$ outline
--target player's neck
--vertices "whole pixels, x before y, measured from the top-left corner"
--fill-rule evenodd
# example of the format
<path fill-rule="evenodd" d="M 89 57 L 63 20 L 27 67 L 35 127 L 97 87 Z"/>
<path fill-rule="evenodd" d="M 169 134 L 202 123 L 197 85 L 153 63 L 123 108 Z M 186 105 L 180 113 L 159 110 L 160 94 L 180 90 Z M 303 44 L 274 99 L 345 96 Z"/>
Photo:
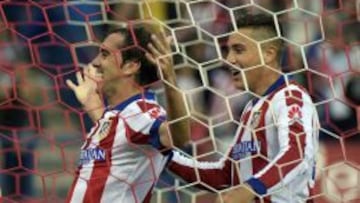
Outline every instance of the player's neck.
<path fill-rule="evenodd" d="M 131 83 L 127 83 L 126 86 L 118 84 L 113 86 L 106 91 L 105 90 L 105 94 L 107 98 L 108 104 L 111 106 L 115 106 L 129 98 L 141 92 L 141 90 L 138 85 L 135 84 L 130 82 Z"/>
<path fill-rule="evenodd" d="M 268 88 L 278 80 L 280 76 L 280 74 L 274 71 L 264 71 L 263 73 L 262 71 L 262 76 L 259 78 L 263 78 L 260 80 L 262 81 L 256 84 L 259 84 L 255 87 L 254 91 L 257 95 L 261 96 L 264 95 Z"/>

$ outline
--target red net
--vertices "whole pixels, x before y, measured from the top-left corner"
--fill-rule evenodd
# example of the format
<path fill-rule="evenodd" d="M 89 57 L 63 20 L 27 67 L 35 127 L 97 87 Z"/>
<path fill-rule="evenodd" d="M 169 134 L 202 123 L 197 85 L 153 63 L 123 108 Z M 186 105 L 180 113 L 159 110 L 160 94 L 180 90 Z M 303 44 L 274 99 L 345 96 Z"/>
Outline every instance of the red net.
<path fill-rule="evenodd" d="M 231 32 L 237 28 L 233 18 L 244 12 L 262 13 L 273 17 L 279 40 L 285 45 L 282 61 L 283 69 L 281 73 L 291 75 L 306 88 L 312 98 L 320 119 L 320 147 L 316 177 L 316 186 L 311 198 L 317 202 L 360 202 L 360 160 L 356 153 L 360 138 L 360 95 L 360 2 L 355 0 L 321 0 L 317 1 L 295 0 L 270 1 L 264 0 L 247 1 L 243 0 L 174 1 L 166 0 L 142 1 L 30 1 L 1 1 L 0 6 L 0 187 L 1 194 L 0 202 L 63 202 L 72 189 L 71 183 L 77 178 L 76 173 L 81 147 L 93 123 L 66 84 L 67 79 L 74 80 L 76 72 L 81 70 L 97 56 L 99 46 L 111 26 L 123 26 L 138 20 L 155 22 L 174 37 L 174 66 L 178 81 L 179 88 L 187 97 L 191 127 L 191 143 L 189 149 L 178 149 L 191 155 L 194 160 L 217 160 L 227 151 L 239 125 L 238 119 L 248 98 L 260 96 L 247 89 L 240 92 L 231 84 L 230 75 L 224 67 L 229 66 L 222 48 Z M 150 173 L 142 180 L 132 182 L 111 174 L 115 180 L 131 187 L 131 201 L 137 202 L 147 198 L 153 202 L 215 202 L 219 192 L 199 179 L 191 184 L 177 179 L 164 170 L 150 169 L 154 174 Z M 150 84 L 163 105 L 163 85 L 169 85 L 164 79 L 153 79 Z M 150 168 L 157 168 L 154 154 L 143 150 L 141 156 L 146 158 Z M 105 179 L 100 175 L 98 180 L 84 178 L 84 184 L 97 184 Z M 127 51 L 133 48 L 144 50 L 135 39 L 133 44 L 120 51 Z M 149 184 L 155 188 L 152 197 L 146 195 L 151 190 L 141 189 Z M 92 197 L 86 200 L 97 202 L 100 197 Z M 131 149 L 137 149 L 136 145 L 129 144 Z M 204 188 L 213 192 L 204 192 Z"/>

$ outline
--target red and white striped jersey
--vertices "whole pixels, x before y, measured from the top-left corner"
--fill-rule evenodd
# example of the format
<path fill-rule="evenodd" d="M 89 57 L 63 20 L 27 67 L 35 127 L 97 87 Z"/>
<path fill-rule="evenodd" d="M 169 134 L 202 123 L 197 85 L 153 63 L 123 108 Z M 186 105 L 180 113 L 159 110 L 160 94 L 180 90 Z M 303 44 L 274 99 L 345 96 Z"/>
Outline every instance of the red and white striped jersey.
<path fill-rule="evenodd" d="M 174 151 L 172 159 L 169 165 L 170 170 L 189 182 L 201 182 L 216 189 L 223 189 L 246 182 L 259 194 L 263 197 L 265 202 L 287 203 L 292 202 L 304 202 L 311 194 L 311 189 L 314 185 L 315 159 L 318 149 L 318 139 L 319 123 L 317 113 L 310 97 L 302 87 L 294 83 L 286 85 L 284 78 L 280 77 L 266 92 L 263 97 L 250 101 L 243 111 L 235 139 L 226 156 L 216 162 L 203 162 L 194 160 Z"/>
<path fill-rule="evenodd" d="M 161 124 L 165 119 L 165 112 L 155 100 L 154 94 L 147 92 L 132 97 L 112 109 L 107 109 L 102 117 L 91 130 L 87 136 L 87 138 L 81 149 L 79 166 L 76 175 L 76 177 L 70 190 L 67 201 L 75 203 L 84 202 L 88 203 L 93 202 L 118 202 L 135 203 L 150 202 L 150 195 L 155 184 L 160 174 L 169 158 L 163 150 L 159 137 L 158 131 Z"/>

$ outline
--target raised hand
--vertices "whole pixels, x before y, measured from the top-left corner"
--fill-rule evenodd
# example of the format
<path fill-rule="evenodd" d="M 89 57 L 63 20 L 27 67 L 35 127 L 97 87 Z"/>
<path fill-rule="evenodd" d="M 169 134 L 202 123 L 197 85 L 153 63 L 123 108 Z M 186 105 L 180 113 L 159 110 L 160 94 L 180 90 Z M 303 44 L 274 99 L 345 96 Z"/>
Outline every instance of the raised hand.
<path fill-rule="evenodd" d="M 164 79 L 171 83 L 171 84 L 175 84 L 176 79 L 175 72 L 173 68 L 173 62 L 171 54 L 172 50 L 170 45 L 172 40 L 171 36 L 166 36 L 164 32 L 165 31 L 162 31 L 160 36 L 156 36 L 154 33 L 152 36 L 152 43 L 149 43 L 148 46 L 150 53 L 147 53 L 146 56 L 148 60 L 155 64 L 161 69 Z"/>
<path fill-rule="evenodd" d="M 173 65 L 173 61 L 171 53 L 172 52 L 170 44 L 172 39 L 171 37 L 167 37 L 163 31 L 162 31 L 160 36 L 152 35 L 152 42 L 147 45 L 151 53 L 146 53 L 147 59 L 159 67 L 162 73 L 164 80 L 169 83 L 164 85 L 165 92 L 167 103 L 167 117 L 169 121 L 171 121 L 187 115 L 185 95 L 177 89 L 175 71 Z M 190 139 L 189 134 L 190 136 L 189 120 L 185 118 L 182 121 L 176 122 L 169 126 L 171 133 L 172 140 L 174 145 L 178 147 L 183 147 L 188 143 Z M 161 130 L 161 132 L 165 132 L 168 130 Z M 168 137 L 166 135 L 161 137 Z"/>
<path fill-rule="evenodd" d="M 97 73 L 96 69 L 90 64 L 87 68 L 84 69 L 84 75 L 80 71 L 76 73 L 76 80 L 77 86 L 72 80 L 66 80 L 66 83 L 70 89 L 74 92 L 77 99 L 83 106 L 84 110 L 88 112 L 90 116 L 94 121 L 100 118 L 104 109 L 103 100 L 99 92 L 101 84 L 101 75 Z"/>
<path fill-rule="evenodd" d="M 75 93 L 76 97 L 78 100 L 82 105 L 86 105 L 90 99 L 91 100 L 94 97 L 99 97 L 99 95 L 97 89 L 98 84 L 97 86 L 98 81 L 96 81 L 96 70 L 91 70 L 94 69 L 90 64 L 88 67 L 84 69 L 84 77 L 80 71 L 76 73 L 76 81 L 77 85 L 73 82 L 70 80 L 66 80 L 66 82 L 69 88 Z"/>

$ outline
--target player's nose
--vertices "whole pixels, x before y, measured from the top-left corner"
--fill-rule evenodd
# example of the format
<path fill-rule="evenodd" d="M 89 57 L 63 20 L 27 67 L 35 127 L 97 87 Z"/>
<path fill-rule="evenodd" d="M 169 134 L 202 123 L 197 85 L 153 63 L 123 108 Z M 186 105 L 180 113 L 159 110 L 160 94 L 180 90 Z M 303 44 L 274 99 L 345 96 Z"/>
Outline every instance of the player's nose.
<path fill-rule="evenodd" d="M 100 63 L 101 65 L 100 60 L 100 54 L 98 55 L 92 60 L 91 64 L 96 68 L 100 68 Z"/>
<path fill-rule="evenodd" d="M 230 53 L 232 52 L 229 52 L 226 57 L 226 59 L 229 63 L 234 64 L 235 64 L 236 61 L 234 56 L 232 56 L 234 55 Z"/>

